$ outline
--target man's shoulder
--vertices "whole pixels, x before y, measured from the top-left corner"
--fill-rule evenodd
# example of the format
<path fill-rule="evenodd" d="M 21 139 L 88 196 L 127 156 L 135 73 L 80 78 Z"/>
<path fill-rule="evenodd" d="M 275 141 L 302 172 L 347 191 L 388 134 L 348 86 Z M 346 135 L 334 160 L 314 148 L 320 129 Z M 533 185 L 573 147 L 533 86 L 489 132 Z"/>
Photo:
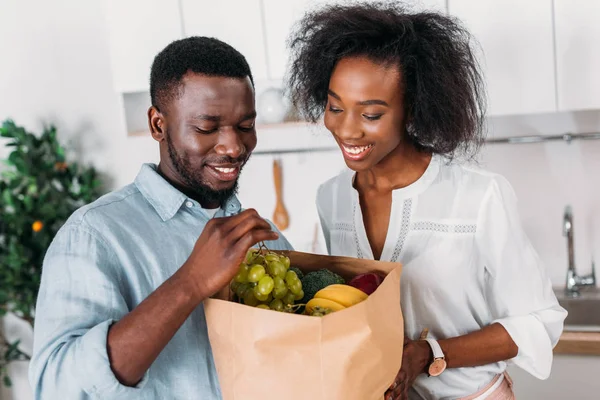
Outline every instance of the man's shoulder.
<path fill-rule="evenodd" d="M 77 209 L 68 219 L 65 225 L 92 226 L 100 226 L 111 220 L 118 220 L 122 217 L 127 215 L 133 210 L 137 208 L 135 204 L 141 200 L 142 195 L 135 184 L 131 183 L 117 190 L 112 191 L 103 195 L 94 201 Z"/>

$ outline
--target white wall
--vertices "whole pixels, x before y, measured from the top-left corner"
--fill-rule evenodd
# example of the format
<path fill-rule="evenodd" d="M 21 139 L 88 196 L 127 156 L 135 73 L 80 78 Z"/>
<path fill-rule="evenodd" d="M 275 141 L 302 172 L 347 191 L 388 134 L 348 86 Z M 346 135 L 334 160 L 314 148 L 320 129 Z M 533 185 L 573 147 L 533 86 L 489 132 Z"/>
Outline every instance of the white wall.
<path fill-rule="evenodd" d="M 0 4 L 0 119 L 11 118 L 28 129 L 39 132 L 44 124 L 52 122 L 58 125 L 59 136 L 70 144 L 72 156 L 93 164 L 102 172 L 110 176 L 112 185 L 121 185 L 133 179 L 142 161 L 157 161 L 158 152 L 153 142 L 142 138 L 126 138 L 118 96 L 112 89 L 107 43 L 101 2 L 97 0 L 84 2 L 73 0 L 38 1 L 4 0 Z M 0 398 L 24 400 L 32 397 L 24 375 L 25 369 L 23 364 L 13 366 L 15 390 L 14 397 L 2 387 L 0 391 Z M 6 333 L 9 338 L 24 337 L 24 348 L 29 349 L 31 338 L 27 326 L 15 323 L 13 319 L 6 319 Z"/>
<path fill-rule="evenodd" d="M 575 255 L 578 274 L 590 273 L 592 257 L 600 262 L 600 188 L 598 176 L 600 169 L 600 140 L 579 140 L 568 144 L 562 141 L 533 144 L 497 144 L 488 146 L 481 154 L 481 165 L 506 176 L 515 189 L 520 201 L 520 211 L 524 226 L 540 255 L 545 262 L 555 285 L 564 285 L 567 263 L 566 238 L 562 236 L 562 222 L 564 207 L 568 204 L 573 206 Z M 541 133 L 550 134 L 561 134 L 567 132 L 600 132 L 600 112 L 596 111 L 492 119 L 490 125 L 493 137 L 509 134 L 521 136 Z"/>
<path fill-rule="evenodd" d="M 514 391 L 516 399 L 521 400 L 597 400 L 600 392 L 600 383 L 599 379 L 600 369 L 600 357 L 594 356 L 555 355 L 551 376 L 546 381 L 538 380 L 519 368 L 512 366 L 508 367 L 508 372 L 514 382 Z"/>
<path fill-rule="evenodd" d="M 157 160 L 158 152 L 152 141 L 141 138 L 129 138 L 125 135 L 119 95 L 113 91 L 109 56 L 101 0 L 82 2 L 74 0 L 34 1 L 4 0 L 0 5 L 0 49 L 2 56 L 0 67 L 0 118 L 13 118 L 17 124 L 25 125 L 28 129 L 39 131 L 44 124 L 51 122 L 58 124 L 60 136 L 71 145 L 73 155 L 87 162 L 91 162 L 102 171 L 114 176 L 114 185 L 120 185 L 133 179 L 142 160 Z"/>
<path fill-rule="evenodd" d="M 110 178 L 109 185 L 114 188 L 126 184 L 134 178 L 142 162 L 157 161 L 157 147 L 150 137 L 127 137 L 118 93 L 113 92 L 102 8 L 99 0 L 78 1 L 74 0 L 37 1 L 5 0 L 0 5 L 0 120 L 9 117 L 32 130 L 39 131 L 43 123 L 54 122 L 58 124 L 60 138 L 70 142 L 72 156 L 93 164 Z M 592 254 L 600 261 L 600 181 L 596 175 L 600 170 L 600 140 L 568 144 L 492 145 L 482 153 L 481 164 L 506 176 L 511 181 L 520 199 L 520 209 L 525 227 L 546 265 L 556 285 L 563 285 L 566 268 L 566 243 L 561 231 L 562 211 L 567 202 L 574 206 L 576 257 L 580 273 L 588 272 Z M 291 225 L 286 234 L 298 249 L 308 251 L 313 250 L 314 225 L 317 221 L 314 204 L 316 186 L 343 166 L 338 152 L 283 156 L 285 202 L 291 214 Z M 600 112 L 588 112 L 495 119 L 491 123 L 496 135 L 510 134 L 559 133 L 567 131 L 600 131 Z M 553 375 L 549 383 L 544 383 L 536 390 L 534 385 L 522 390 L 531 379 L 515 372 L 520 399 L 551 398 L 541 394 L 551 389 L 556 398 L 569 398 L 569 386 L 565 383 L 583 377 L 589 370 L 600 371 L 600 358 L 557 357 Z M 264 216 L 271 217 L 274 204 L 271 156 L 255 156 L 245 170 L 240 190 L 240 197 L 246 207 L 256 207 Z M 0 392 L 0 399 L 31 399 L 25 377 L 16 377 L 16 392 L 12 396 L 3 388 Z M 27 328 L 8 319 L 6 323 L 7 334 L 22 336 Z M 580 384 L 600 391 L 600 376 L 595 372 L 596 379 Z M 280 134 L 294 134 L 293 128 Z M 31 342 L 26 332 L 25 342 Z"/>

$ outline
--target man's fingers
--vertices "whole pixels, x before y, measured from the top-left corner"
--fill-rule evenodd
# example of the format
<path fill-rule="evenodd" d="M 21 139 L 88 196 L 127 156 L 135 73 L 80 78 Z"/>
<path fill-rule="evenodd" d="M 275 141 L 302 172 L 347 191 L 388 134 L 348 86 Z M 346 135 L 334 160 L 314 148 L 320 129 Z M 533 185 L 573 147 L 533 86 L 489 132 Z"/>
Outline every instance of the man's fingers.
<path fill-rule="evenodd" d="M 221 224 L 221 228 L 225 234 L 229 233 L 245 220 L 250 218 L 259 217 L 258 212 L 254 209 L 247 209 L 237 214 L 229 217 L 217 218 L 210 220 Z"/>
<path fill-rule="evenodd" d="M 238 241 L 242 237 L 252 230 L 266 230 L 271 231 L 272 229 L 271 225 L 267 221 L 256 214 L 250 214 L 233 226 L 231 230 L 227 235 L 233 244 Z M 222 227 L 225 229 L 227 227 Z"/>
<path fill-rule="evenodd" d="M 236 251 L 244 252 L 248 250 L 249 248 L 262 241 L 267 241 L 276 240 L 280 237 L 277 233 L 271 230 L 259 229 L 253 229 L 240 238 L 235 245 Z"/>

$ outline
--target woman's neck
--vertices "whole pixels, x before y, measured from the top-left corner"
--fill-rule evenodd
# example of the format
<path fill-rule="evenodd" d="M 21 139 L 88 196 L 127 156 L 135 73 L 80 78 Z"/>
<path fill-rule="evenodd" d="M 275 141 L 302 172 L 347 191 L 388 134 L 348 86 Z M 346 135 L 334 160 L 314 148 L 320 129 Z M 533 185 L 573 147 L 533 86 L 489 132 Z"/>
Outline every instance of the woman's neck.
<path fill-rule="evenodd" d="M 389 192 L 395 189 L 406 187 L 415 182 L 423 175 L 430 163 L 432 156 L 431 152 L 421 152 L 411 145 L 406 143 L 402 143 L 376 165 L 372 168 L 368 170 L 356 173 L 355 187 L 360 191 L 365 190 L 374 190 L 378 192 Z"/>

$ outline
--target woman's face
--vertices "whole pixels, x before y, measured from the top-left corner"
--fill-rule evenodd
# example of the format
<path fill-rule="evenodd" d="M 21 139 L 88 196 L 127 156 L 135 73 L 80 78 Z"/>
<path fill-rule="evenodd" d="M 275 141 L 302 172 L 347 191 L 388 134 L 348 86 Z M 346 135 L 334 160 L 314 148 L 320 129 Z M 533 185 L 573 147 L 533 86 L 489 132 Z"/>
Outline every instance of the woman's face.
<path fill-rule="evenodd" d="M 405 129 L 405 111 L 401 77 L 397 65 L 382 65 L 362 57 L 348 57 L 340 60 L 334 69 L 329 84 L 328 99 L 324 116 L 325 127 L 331 132 L 341 148 L 347 166 L 354 171 L 365 171 L 376 165 L 393 152 L 402 141 Z"/>

